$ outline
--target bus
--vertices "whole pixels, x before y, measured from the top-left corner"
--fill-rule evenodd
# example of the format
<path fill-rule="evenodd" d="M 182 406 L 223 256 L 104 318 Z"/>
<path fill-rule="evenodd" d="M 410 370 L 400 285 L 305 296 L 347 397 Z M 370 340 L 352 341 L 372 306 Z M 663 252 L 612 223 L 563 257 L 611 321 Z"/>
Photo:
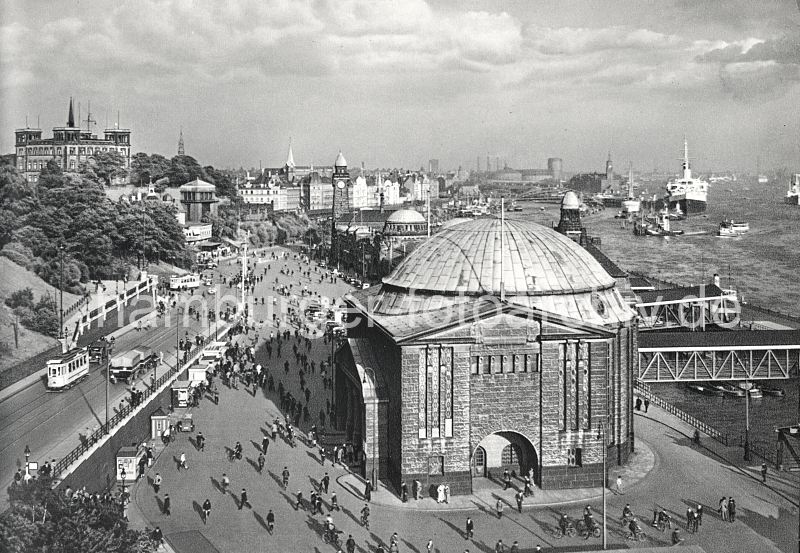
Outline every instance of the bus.
<path fill-rule="evenodd" d="M 170 285 L 169 283 L 170 290 L 178 291 L 198 288 L 200 285 L 200 276 L 197 274 L 188 274 L 186 275 L 172 275 L 170 278 Z"/>

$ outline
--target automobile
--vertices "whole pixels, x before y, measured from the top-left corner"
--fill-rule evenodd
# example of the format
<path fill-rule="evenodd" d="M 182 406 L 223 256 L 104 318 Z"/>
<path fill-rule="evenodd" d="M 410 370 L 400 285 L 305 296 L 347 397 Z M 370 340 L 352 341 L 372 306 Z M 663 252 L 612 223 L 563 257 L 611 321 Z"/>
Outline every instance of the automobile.
<path fill-rule="evenodd" d="M 207 286 L 211 286 L 213 285 L 213 281 L 209 278 L 208 278 L 204 280 L 204 284 Z"/>
<path fill-rule="evenodd" d="M 193 420 L 193 417 L 191 413 L 186 413 L 177 424 L 177 430 L 181 432 L 193 432 L 195 427 Z"/>
<path fill-rule="evenodd" d="M 216 262 L 210 262 L 205 266 L 209 269 L 212 269 L 217 267 L 218 266 Z"/>
<path fill-rule="evenodd" d="M 211 288 L 207 290 L 208 294 L 213 295 L 217 294 L 216 293 L 216 289 L 212 288 Z"/>

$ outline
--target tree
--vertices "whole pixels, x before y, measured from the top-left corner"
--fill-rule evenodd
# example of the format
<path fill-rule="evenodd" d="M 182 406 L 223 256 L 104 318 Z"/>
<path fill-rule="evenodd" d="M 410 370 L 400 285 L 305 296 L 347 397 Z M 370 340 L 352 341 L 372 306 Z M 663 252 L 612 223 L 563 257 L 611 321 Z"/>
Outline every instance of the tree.
<path fill-rule="evenodd" d="M 169 178 L 170 186 L 178 187 L 198 178 L 208 182 L 210 179 L 203 168 L 192 156 L 175 156 L 171 159 L 169 168 L 166 175 Z"/>
<path fill-rule="evenodd" d="M 103 152 L 97 152 L 90 157 L 85 165 L 92 169 L 98 178 L 102 179 L 106 186 L 111 186 L 115 179 L 122 179 L 128 176 L 129 171 L 125 166 L 125 159 L 117 150 Z"/>
<path fill-rule="evenodd" d="M 12 553 L 55 551 L 64 553 L 96 551 L 112 551 L 116 553 L 155 553 L 155 544 L 144 531 L 130 529 L 122 514 L 118 501 L 107 504 L 66 498 L 63 492 L 52 489 L 52 479 L 41 477 L 26 484 L 13 484 L 8 490 L 11 507 L 0 516 L 0 551 Z"/>

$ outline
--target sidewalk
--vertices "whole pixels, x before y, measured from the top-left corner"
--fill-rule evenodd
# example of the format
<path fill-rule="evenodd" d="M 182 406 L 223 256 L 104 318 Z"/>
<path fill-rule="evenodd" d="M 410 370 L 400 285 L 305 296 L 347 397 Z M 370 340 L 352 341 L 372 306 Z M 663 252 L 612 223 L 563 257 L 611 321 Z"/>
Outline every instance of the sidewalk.
<path fill-rule="evenodd" d="M 761 482 L 761 459 L 754 454 L 750 462 L 746 462 L 743 457 L 743 448 L 736 446 L 726 446 L 701 432 L 700 450 L 708 454 L 724 461 L 755 480 Z M 800 508 L 800 501 L 798 501 L 798 490 L 800 490 L 800 472 L 779 471 L 769 468 L 766 486 Z M 691 444 L 691 438 L 694 433 L 695 428 L 691 425 L 682 421 L 654 404 L 650 404 L 649 409 L 647 413 L 636 412 L 635 415 L 661 423 L 680 432 L 686 436 L 687 444 Z"/>
<path fill-rule="evenodd" d="M 474 494 L 451 496 L 448 503 L 439 503 L 433 498 L 423 498 L 415 501 L 409 493 L 409 500 L 404 504 L 398 496 L 381 482 L 372 493 L 371 503 L 396 509 L 403 509 L 421 511 L 463 511 L 479 509 L 493 510 L 499 498 L 511 509 L 517 509 L 515 495 L 522 487 L 519 478 L 510 489 L 504 491 L 501 485 L 486 479 L 476 479 Z M 609 483 L 614 482 L 618 474 L 622 478 L 626 492 L 646 478 L 655 465 L 655 456 L 651 448 L 646 442 L 637 439 L 636 450 L 632 455 L 628 464 L 622 467 L 609 466 Z M 534 495 L 524 499 L 523 510 L 594 501 L 602 497 L 602 488 L 597 487 L 566 490 L 541 490 L 534 487 Z M 363 501 L 366 480 L 350 471 L 337 479 L 338 483 L 353 496 Z M 607 498 L 616 494 L 608 487 Z"/>

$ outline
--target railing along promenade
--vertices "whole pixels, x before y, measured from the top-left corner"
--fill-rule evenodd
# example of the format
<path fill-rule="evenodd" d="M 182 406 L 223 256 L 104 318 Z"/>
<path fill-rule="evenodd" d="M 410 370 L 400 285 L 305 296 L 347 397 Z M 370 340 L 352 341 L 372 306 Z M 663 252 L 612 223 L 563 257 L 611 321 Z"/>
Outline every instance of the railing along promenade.
<path fill-rule="evenodd" d="M 195 357 L 208 345 L 205 343 L 194 347 L 186 354 L 187 361 L 183 363 L 176 362 L 174 367 L 170 368 L 151 385 L 143 390 L 141 400 L 135 406 L 128 402 L 111 417 L 109 418 L 108 425 L 103 424 L 88 436 L 84 437 L 79 445 L 56 463 L 53 467 L 52 478 L 56 478 L 69 467 L 78 460 L 106 436 L 111 435 L 111 430 L 123 423 L 139 406 L 147 403 L 149 398 L 159 391 L 163 385 L 192 364 Z M 218 329 L 219 335 L 224 336 L 231 327 L 227 325 Z"/>
<path fill-rule="evenodd" d="M 645 383 L 637 381 L 634 387 L 635 393 L 663 409 L 669 413 L 702 432 L 721 444 L 727 446 L 732 446 L 744 448 L 745 440 L 743 435 L 739 435 L 738 438 L 731 437 L 728 433 L 723 432 L 689 414 L 661 398 L 653 393 L 650 386 Z M 749 448 L 750 452 L 760 457 L 774 465 L 777 461 L 776 453 L 751 441 Z"/>

